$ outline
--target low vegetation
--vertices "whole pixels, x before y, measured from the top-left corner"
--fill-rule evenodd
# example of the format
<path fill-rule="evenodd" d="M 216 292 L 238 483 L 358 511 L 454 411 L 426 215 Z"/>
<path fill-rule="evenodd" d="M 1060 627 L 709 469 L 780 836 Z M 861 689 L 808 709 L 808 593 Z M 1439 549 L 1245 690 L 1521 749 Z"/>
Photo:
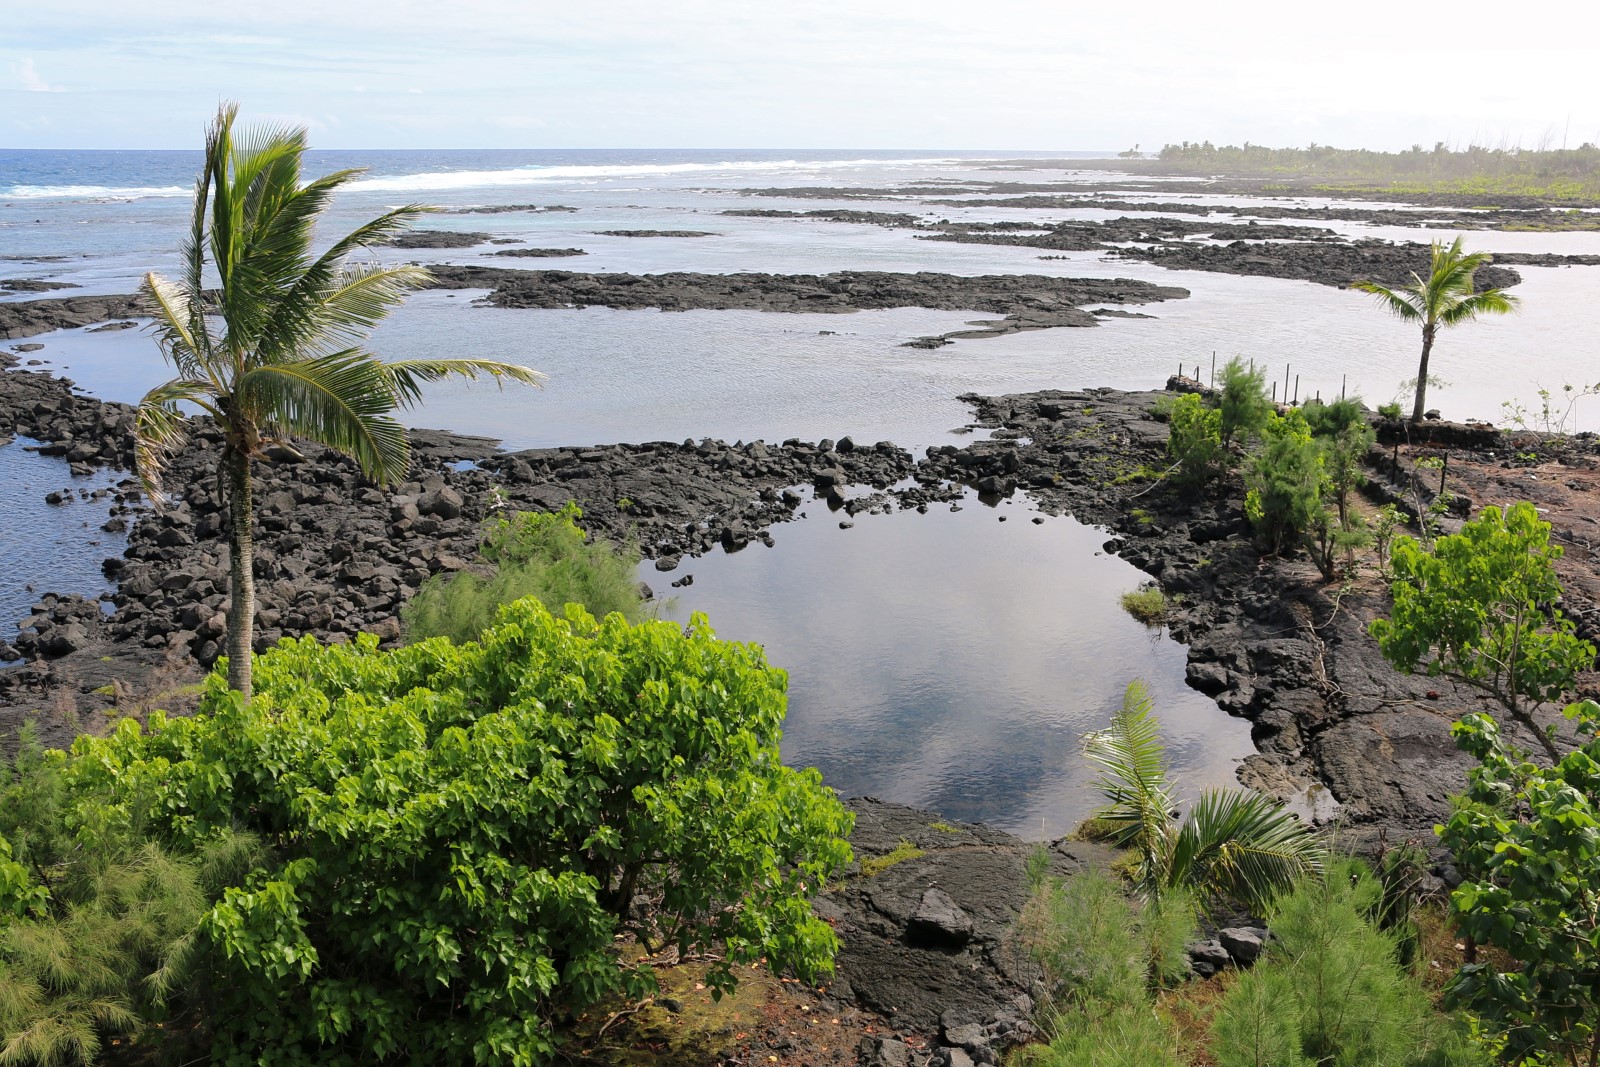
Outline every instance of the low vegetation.
<path fill-rule="evenodd" d="M 736 964 L 764 959 L 809 979 L 830 970 L 836 937 L 810 910 L 810 897 L 848 861 L 851 818 L 813 771 L 782 767 L 778 749 L 787 680 L 752 646 L 718 640 L 700 616 L 690 626 L 594 618 L 575 606 L 560 618 L 530 599 L 508 606 L 475 644 L 432 639 L 387 653 L 369 636 L 345 647 L 290 640 L 256 660 L 256 694 L 248 705 L 213 673 L 196 717 L 123 722 L 109 738 L 80 737 L 70 753 L 27 757 L 8 782 L 0 858 L 0 1012 L 7 1036 L 0 1063 L 89 1063 L 108 1036 L 145 1040 L 179 1017 L 183 1036 L 217 1062 L 349 1064 L 394 1061 L 534 1065 L 558 1055 L 557 1023 L 612 994 L 639 996 L 652 989 L 651 969 L 618 952 L 619 936 L 686 955 L 716 950 L 705 981 L 718 990 L 733 986 Z"/>
<path fill-rule="evenodd" d="M 486 523 L 479 555 L 488 574 L 465 571 L 438 575 L 426 582 L 401 612 L 404 629 L 409 641 L 443 636 L 460 643 L 474 640 L 492 623 L 500 606 L 529 596 L 558 613 L 568 602 L 577 604 L 599 619 L 615 612 L 634 623 L 648 617 L 648 606 L 640 594 L 636 571 L 641 556 L 636 547 L 589 539 L 578 523 L 583 511 L 570 501 L 558 513 L 521 512 L 495 518 Z"/>
<path fill-rule="evenodd" d="M 1547 769 L 1504 740 L 1495 721 L 1483 713 L 1467 716 L 1453 728 L 1459 745 L 1477 759 L 1465 794 L 1440 834 L 1441 843 L 1452 851 L 1466 879 L 1451 895 L 1451 916 L 1469 943 L 1501 949 L 1511 964 L 1472 959 L 1459 969 L 1446 988 L 1448 1002 L 1474 1013 L 1504 1039 L 1504 1060 L 1511 1063 L 1591 1064 L 1600 1053 L 1600 990 L 1591 977 L 1600 969 L 1600 939 L 1596 935 L 1600 901 L 1600 851 L 1595 842 L 1600 820 L 1600 705 L 1591 700 L 1568 706 L 1565 714 L 1576 724 L 1582 742 Z"/>
<path fill-rule="evenodd" d="M 1180 1067 L 1194 1062 L 1229 1067 L 1312 1067 L 1319 1064 L 1372 1067 L 1489 1067 L 1492 1053 L 1475 1038 L 1469 1018 L 1437 1010 L 1422 979 L 1402 960 L 1399 938 L 1383 924 L 1384 891 L 1380 880 L 1360 861 L 1339 858 L 1323 877 L 1304 875 L 1265 910 L 1273 932 L 1262 957 L 1249 971 L 1231 972 L 1209 984 L 1202 1008 L 1186 1019 L 1188 1034 L 1179 1030 L 1179 1007 L 1196 999 L 1189 991 L 1185 945 L 1197 935 L 1193 902 L 1171 896 L 1158 903 L 1131 899 L 1112 875 L 1093 871 L 1065 880 L 1046 880 L 1037 886 L 1018 927 L 1024 943 L 1044 972 L 1049 996 L 1039 1015 L 1048 1042 L 1021 1050 L 1016 1060 L 1041 1067 Z"/>
<path fill-rule="evenodd" d="M 1168 605 L 1166 596 L 1156 583 L 1146 583 L 1136 590 L 1121 594 L 1120 601 L 1122 608 L 1135 619 L 1148 626 L 1160 626 L 1165 620 Z"/>
<path fill-rule="evenodd" d="M 1350 505 L 1351 493 L 1365 481 L 1363 461 L 1376 438 L 1358 398 L 1309 402 L 1302 407 L 1280 410 L 1267 395 L 1264 373 L 1234 357 L 1219 371 L 1219 387 L 1211 395 L 1185 394 L 1163 403 L 1158 412 L 1169 420 L 1168 454 L 1174 461 L 1171 478 L 1180 487 L 1199 494 L 1213 491 L 1234 470 L 1242 469 L 1245 486 L 1244 506 L 1261 548 L 1275 556 L 1303 548 L 1327 580 L 1333 580 L 1368 538 L 1363 520 Z"/>
<path fill-rule="evenodd" d="M 1320 871 L 1324 850 L 1309 829 L 1293 814 L 1261 794 L 1244 790 L 1207 790 L 1180 820 L 1151 698 L 1141 681 L 1128 685 L 1122 707 L 1107 730 L 1087 736 L 1085 754 L 1101 771 L 1095 783 L 1107 802 L 1093 814 L 1104 840 L 1132 850 L 1137 857 L 1133 880 L 1144 899 L 1157 901 L 1170 892 L 1193 892 L 1207 908 L 1233 904 L 1259 908 L 1302 876 Z"/>

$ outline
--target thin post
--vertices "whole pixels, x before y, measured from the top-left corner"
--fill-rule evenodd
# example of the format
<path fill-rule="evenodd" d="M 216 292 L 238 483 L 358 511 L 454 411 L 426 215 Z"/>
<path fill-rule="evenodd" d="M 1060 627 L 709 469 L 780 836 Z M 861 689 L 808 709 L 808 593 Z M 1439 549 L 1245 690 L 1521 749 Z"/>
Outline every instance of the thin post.
<path fill-rule="evenodd" d="M 1277 401 L 1277 384 L 1274 380 L 1272 383 L 1272 401 L 1275 405 Z"/>
<path fill-rule="evenodd" d="M 1445 450 L 1443 457 L 1443 462 L 1441 468 L 1441 474 L 1438 493 L 1441 497 L 1444 493 L 1448 469 L 1449 451 Z"/>
<path fill-rule="evenodd" d="M 1393 445 L 1392 456 L 1392 469 L 1391 480 L 1397 485 L 1399 484 L 1398 479 L 1399 472 L 1398 467 L 1398 441 Z"/>
<path fill-rule="evenodd" d="M 1298 390 L 1300 382 L 1300 375 L 1295 375 L 1294 396 L 1294 403 L 1298 405 Z"/>
<path fill-rule="evenodd" d="M 1340 400 L 1342 401 L 1346 398 L 1347 374 L 1342 376 Z"/>
<path fill-rule="evenodd" d="M 1216 371 L 1216 351 L 1213 350 L 1211 361 L 1211 365 L 1210 384 L 1214 387 L 1215 385 Z"/>
<path fill-rule="evenodd" d="M 1283 389 L 1283 396 L 1286 403 L 1289 401 L 1289 388 L 1290 364 L 1286 362 L 1285 379 Z"/>

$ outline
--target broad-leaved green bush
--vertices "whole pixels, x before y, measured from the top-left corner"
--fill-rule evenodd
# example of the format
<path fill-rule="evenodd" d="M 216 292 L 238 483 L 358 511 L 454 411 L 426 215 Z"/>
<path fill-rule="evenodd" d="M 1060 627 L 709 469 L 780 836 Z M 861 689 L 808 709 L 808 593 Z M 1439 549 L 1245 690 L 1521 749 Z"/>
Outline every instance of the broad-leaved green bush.
<path fill-rule="evenodd" d="M 258 835 L 269 857 L 211 907 L 199 924 L 219 959 L 216 1057 L 223 1063 L 340 1064 L 391 1062 L 531 1065 L 549 1062 L 556 1051 L 554 1023 L 614 993 L 640 995 L 652 986 L 652 974 L 615 940 L 632 929 L 647 946 L 718 952 L 709 980 L 718 991 L 733 986 L 733 965 L 763 958 L 808 978 L 829 970 L 837 941 L 810 909 L 810 897 L 849 860 L 851 817 L 813 770 L 787 769 L 778 756 L 787 681 L 756 646 L 720 641 L 700 615 L 685 629 L 663 621 L 631 626 L 618 614 L 599 621 L 574 606 L 561 618 L 526 598 L 507 606 L 478 642 L 459 645 L 433 638 L 389 653 L 368 635 L 345 647 L 287 640 L 257 660 L 254 699 L 247 705 L 214 673 L 195 718 L 123 722 L 110 739 L 79 738 L 69 770 L 74 789 L 102 795 L 106 825 L 146 820 L 177 847 L 193 846 L 236 828 Z"/>
<path fill-rule="evenodd" d="M 637 547 L 600 540 L 590 541 L 578 523 L 583 511 L 569 501 L 558 513 L 520 512 L 492 519 L 485 523 L 480 553 L 492 572 L 487 575 L 466 571 L 437 575 L 424 584 L 401 611 L 405 632 L 412 641 L 443 635 L 459 643 L 473 640 L 492 623 L 500 606 L 531 595 L 558 615 L 566 603 L 577 603 L 598 619 L 617 611 L 634 623 L 648 616 L 646 606 L 639 594 L 636 572 L 641 557 Z"/>
<path fill-rule="evenodd" d="M 1565 550 L 1550 543 L 1551 528 L 1531 503 L 1521 502 L 1504 509 L 1488 506 L 1456 534 L 1438 538 L 1431 553 L 1412 537 L 1395 539 L 1391 562 L 1393 607 L 1389 618 L 1376 620 L 1369 626 L 1384 656 L 1399 670 L 1448 677 L 1489 694 L 1536 737 L 1553 763 L 1561 757 L 1547 730 L 1540 728 L 1530 712 L 1541 703 L 1558 700 L 1571 689 L 1578 674 L 1594 667 L 1595 646 L 1577 637 L 1573 623 L 1552 606 L 1563 596 L 1554 565 Z"/>
<path fill-rule="evenodd" d="M 1588 1063 L 1600 1041 L 1600 990 L 1593 977 L 1600 972 L 1600 937 L 1596 936 L 1600 873 L 1600 704 L 1586 700 L 1565 709 L 1576 722 L 1581 742 L 1553 767 L 1539 766 L 1501 738 L 1498 725 L 1486 714 L 1469 715 L 1454 727 L 1458 745 L 1478 760 L 1467 789 L 1440 835 L 1466 879 L 1451 895 L 1451 914 L 1461 934 L 1503 952 L 1504 967 L 1484 958 L 1462 965 L 1446 989 L 1448 1001 L 1477 1013 L 1487 1028 L 1504 1035 L 1506 1063 Z"/>

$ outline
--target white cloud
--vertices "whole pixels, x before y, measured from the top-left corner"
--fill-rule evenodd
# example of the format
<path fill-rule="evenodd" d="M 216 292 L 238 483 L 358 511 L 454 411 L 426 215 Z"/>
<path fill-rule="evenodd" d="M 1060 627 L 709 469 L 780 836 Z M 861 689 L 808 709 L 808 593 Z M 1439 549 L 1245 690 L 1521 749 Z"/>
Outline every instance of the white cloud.
<path fill-rule="evenodd" d="M 26 92 L 61 92 L 65 90 L 47 84 L 37 71 L 32 58 L 25 58 L 20 61 L 9 63 L 8 67 L 12 75 Z"/>

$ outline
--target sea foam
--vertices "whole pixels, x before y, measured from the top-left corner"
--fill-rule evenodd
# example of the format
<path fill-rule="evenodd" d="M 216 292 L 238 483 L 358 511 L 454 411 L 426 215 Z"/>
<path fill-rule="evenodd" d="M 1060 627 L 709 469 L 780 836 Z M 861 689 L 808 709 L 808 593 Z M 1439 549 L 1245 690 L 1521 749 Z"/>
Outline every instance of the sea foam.
<path fill-rule="evenodd" d="M 742 177 L 755 173 L 827 171 L 866 166 L 885 168 L 975 161 L 930 157 L 918 159 L 883 160 L 877 159 L 730 161 L 703 163 L 536 166 L 494 170 L 468 170 L 363 178 L 352 182 L 348 188 L 387 192 L 434 191 L 499 186 L 536 185 L 555 182 L 592 182 L 653 176 L 698 174 L 713 177 L 719 174 Z"/>
<path fill-rule="evenodd" d="M 119 187 L 95 185 L 14 185 L 7 188 L 0 188 L 0 200 L 107 200 L 118 201 L 149 197 L 174 197 L 192 195 L 193 187 L 175 186 L 145 187 Z"/>

